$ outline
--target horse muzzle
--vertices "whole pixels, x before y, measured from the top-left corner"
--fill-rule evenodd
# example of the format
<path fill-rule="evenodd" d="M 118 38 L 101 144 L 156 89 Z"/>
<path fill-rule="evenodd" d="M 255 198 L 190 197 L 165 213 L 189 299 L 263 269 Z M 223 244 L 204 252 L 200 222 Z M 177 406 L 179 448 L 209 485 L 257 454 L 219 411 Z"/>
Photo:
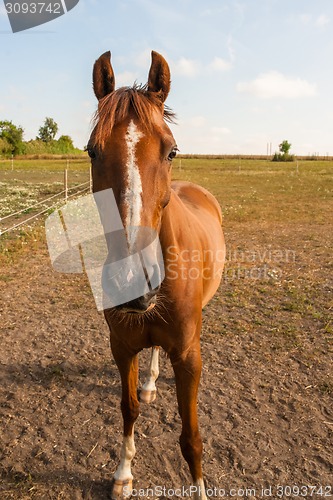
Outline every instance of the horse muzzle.
<path fill-rule="evenodd" d="M 132 256 L 131 258 L 124 261 L 121 266 L 117 263 L 113 264 L 105 264 L 102 273 L 102 286 L 105 306 L 104 309 L 109 308 L 114 308 L 120 311 L 143 313 L 153 308 L 156 302 L 156 296 L 160 288 L 162 280 L 161 270 L 158 264 L 147 266 L 143 265 L 138 256 Z"/>
<path fill-rule="evenodd" d="M 155 307 L 156 303 L 157 295 L 159 288 L 149 292 L 138 298 L 120 305 L 116 306 L 115 309 L 120 312 L 126 313 L 130 313 L 143 314 L 150 311 Z"/>

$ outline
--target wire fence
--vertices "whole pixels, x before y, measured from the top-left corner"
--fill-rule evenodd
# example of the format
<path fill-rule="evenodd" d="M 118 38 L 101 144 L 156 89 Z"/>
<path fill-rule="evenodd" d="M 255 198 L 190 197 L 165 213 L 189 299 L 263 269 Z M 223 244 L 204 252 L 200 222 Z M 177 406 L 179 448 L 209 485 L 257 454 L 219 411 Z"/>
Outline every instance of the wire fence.
<path fill-rule="evenodd" d="M 77 196 L 86 192 L 91 192 L 91 179 L 81 184 L 73 186 L 68 188 L 67 181 L 67 175 L 65 175 L 65 186 L 63 190 L 45 199 L 39 201 L 28 207 L 23 208 L 15 212 L 8 214 L 3 217 L 0 217 L 0 223 L 5 220 L 9 221 L 13 218 L 32 210 L 43 205 L 47 204 L 47 207 L 27 218 L 3 229 L 0 228 L 0 236 L 16 229 L 39 217 L 49 211 L 57 209 L 60 205 Z M 54 203 L 50 204 L 48 203 L 58 197 L 61 197 Z"/>

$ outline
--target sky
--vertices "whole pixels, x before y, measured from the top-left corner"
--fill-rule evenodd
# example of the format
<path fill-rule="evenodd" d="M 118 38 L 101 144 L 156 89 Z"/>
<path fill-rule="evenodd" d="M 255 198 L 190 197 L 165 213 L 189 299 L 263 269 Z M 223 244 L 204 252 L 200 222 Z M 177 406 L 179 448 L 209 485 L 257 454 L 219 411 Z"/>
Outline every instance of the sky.
<path fill-rule="evenodd" d="M 0 0 L 0 120 L 8 119 L 23 127 L 25 140 L 34 139 L 46 116 L 52 117 L 59 125 L 59 135 L 70 135 L 76 146 L 82 148 L 87 144 L 91 130 L 91 118 L 98 105 L 92 89 L 92 67 L 95 60 L 107 50 L 111 51 L 117 87 L 146 82 L 151 60 L 151 49 L 159 52 L 167 59 L 171 70 L 172 86 L 167 103 L 177 114 L 177 123 L 172 130 L 181 153 L 224 154 L 267 154 L 267 144 L 272 144 L 272 152 L 277 151 L 282 140 L 288 140 L 292 145 L 291 152 L 298 155 L 319 154 L 333 154 L 333 4 L 332 0 L 121 0 L 80 0 L 77 6 L 56 20 L 32 29 L 12 34 L 4 3 Z"/>

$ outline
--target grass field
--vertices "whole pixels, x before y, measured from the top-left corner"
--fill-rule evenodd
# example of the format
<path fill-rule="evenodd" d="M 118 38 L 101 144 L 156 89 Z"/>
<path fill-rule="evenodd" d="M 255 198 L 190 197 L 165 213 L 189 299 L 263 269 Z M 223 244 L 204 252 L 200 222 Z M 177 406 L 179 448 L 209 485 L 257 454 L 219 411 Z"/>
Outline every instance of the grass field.
<path fill-rule="evenodd" d="M 306 218 L 319 221 L 325 211 L 325 205 L 332 197 L 332 179 L 333 161 L 301 161 L 297 163 L 275 163 L 263 160 L 178 159 L 174 162 L 174 178 L 188 180 L 199 183 L 213 192 L 220 201 L 226 219 L 239 221 L 266 220 L 283 221 L 287 214 L 295 220 Z M 32 204 L 43 196 L 51 195 L 62 190 L 64 185 L 64 171 L 67 166 L 69 187 L 89 180 L 89 171 L 90 163 L 88 159 L 70 160 L 67 165 L 66 160 L 15 160 L 13 172 L 10 161 L 0 161 L 0 217 L 18 210 L 28 204 Z"/>
<path fill-rule="evenodd" d="M 227 263 L 224 278 L 242 284 L 238 292 L 232 291 L 238 301 L 242 295 L 246 304 L 254 282 L 260 282 L 261 286 L 253 291 L 264 299 L 266 292 L 272 294 L 271 286 L 275 285 L 272 302 L 286 310 L 308 314 L 322 320 L 321 329 L 331 332 L 330 311 L 331 297 L 323 283 L 332 269 L 331 248 L 331 216 L 333 185 L 333 161 L 299 161 L 295 163 L 276 163 L 262 160 L 174 159 L 173 178 L 187 180 L 201 184 L 216 196 L 222 207 L 227 246 Z M 65 160 L 19 160 L 15 162 L 15 170 L 11 170 L 9 162 L 0 163 L 0 216 L 4 216 L 63 190 L 63 170 L 68 166 L 69 187 L 89 180 L 89 160 L 73 160 L 67 165 Z M 0 254 L 2 259 L 13 258 L 22 245 L 29 248 L 29 242 L 38 239 L 43 239 L 43 231 L 37 228 L 41 223 L 31 224 L 35 229 L 31 232 L 31 226 L 23 226 L 17 231 L 2 236 L 0 240 Z M 288 332 L 298 331 L 293 321 L 288 324 Z M 17 222 L 15 218 L 4 221 L 7 225 Z M 258 317 L 255 321 L 264 321 Z"/>
<path fill-rule="evenodd" d="M 89 180 L 89 162 L 86 159 L 71 161 L 67 164 L 66 160 L 15 160 L 13 171 L 10 161 L 0 161 L 0 197 L 1 201 L 0 212 L 0 218 L 19 210 L 30 206 L 43 199 L 60 192 L 64 189 L 64 171 L 67 166 L 68 170 L 68 187 L 72 187 Z"/>

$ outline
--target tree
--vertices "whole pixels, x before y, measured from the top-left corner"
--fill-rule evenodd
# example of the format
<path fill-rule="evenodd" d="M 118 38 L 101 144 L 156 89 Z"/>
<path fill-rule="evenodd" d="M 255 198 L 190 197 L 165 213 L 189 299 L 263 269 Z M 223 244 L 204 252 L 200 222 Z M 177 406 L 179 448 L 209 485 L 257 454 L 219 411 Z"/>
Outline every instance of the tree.
<path fill-rule="evenodd" d="M 291 143 L 290 143 L 286 140 L 284 140 L 279 146 L 279 154 L 277 151 L 274 155 L 272 161 L 279 162 L 290 162 L 294 161 L 294 156 L 289 153 L 291 147 Z"/>
<path fill-rule="evenodd" d="M 44 123 L 39 129 L 39 135 L 37 138 L 47 143 L 52 141 L 58 131 L 58 126 L 56 122 L 51 118 L 50 117 L 46 117 Z"/>
<path fill-rule="evenodd" d="M 22 127 L 18 127 L 14 125 L 11 121 L 6 120 L 4 121 L 0 121 L 0 138 L 7 142 L 10 147 L 9 151 L 7 147 L 7 152 L 9 152 L 15 155 L 20 154 L 24 152 L 23 133 L 24 132 Z"/>
<path fill-rule="evenodd" d="M 285 140 L 279 145 L 279 149 L 281 153 L 287 156 L 289 153 L 291 147 L 291 143 L 290 143 L 286 140 Z"/>
<path fill-rule="evenodd" d="M 6 156 L 10 154 L 11 154 L 12 148 L 12 147 L 6 139 L 2 138 L 0 138 L 0 154 Z"/>
<path fill-rule="evenodd" d="M 57 142 L 58 142 L 59 146 L 67 150 L 71 150 L 74 149 L 73 141 L 71 137 L 67 135 L 63 135 L 61 136 L 60 136 Z"/>

